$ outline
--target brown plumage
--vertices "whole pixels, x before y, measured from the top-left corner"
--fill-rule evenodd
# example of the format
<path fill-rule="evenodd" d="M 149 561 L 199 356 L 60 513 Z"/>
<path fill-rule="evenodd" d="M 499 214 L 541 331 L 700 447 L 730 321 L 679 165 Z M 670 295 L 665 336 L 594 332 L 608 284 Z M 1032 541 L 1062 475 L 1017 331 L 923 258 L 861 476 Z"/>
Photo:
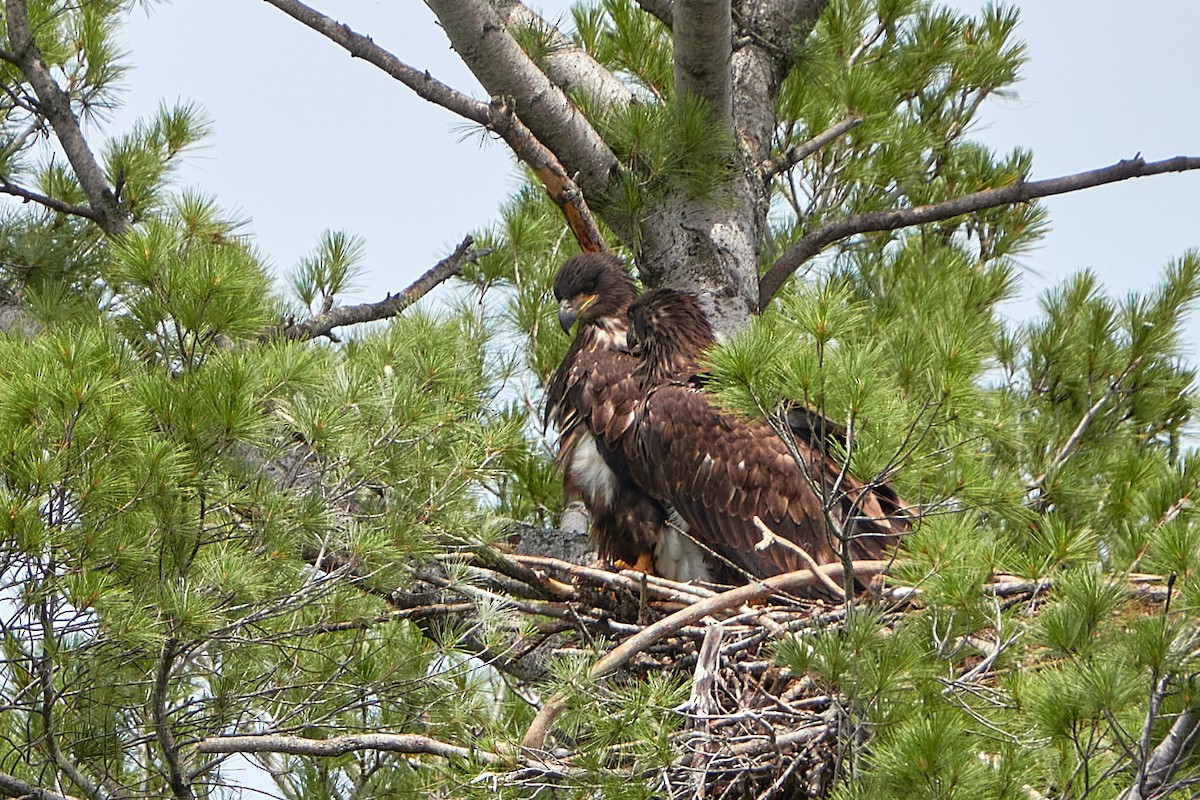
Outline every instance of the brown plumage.
<path fill-rule="evenodd" d="M 845 434 L 821 414 L 798 408 L 788 415 L 798 460 L 773 428 L 763 420 L 747 419 L 717 408 L 695 377 L 701 352 L 714 341 L 709 323 L 691 295 L 663 288 L 647 293 L 629 307 L 630 338 L 643 360 L 637 374 L 647 395 L 640 404 L 627 451 L 633 477 L 648 493 L 669 505 L 687 522 L 691 536 L 753 577 L 766 577 L 808 566 L 795 548 L 765 536 L 755 517 L 775 535 L 797 545 L 819 564 L 841 562 L 841 535 L 848 535 L 853 559 L 878 558 L 910 525 L 905 505 L 889 485 L 868 486 L 847 473 L 826 452 L 830 441 Z"/>
<path fill-rule="evenodd" d="M 643 392 L 634 374 L 638 361 L 627 349 L 627 310 L 638 294 L 620 259 L 608 253 L 585 253 L 567 260 L 560 268 L 554 281 L 554 295 L 559 301 L 559 321 L 566 332 L 578 320 L 577 333 L 563 361 L 550 380 L 547 391 L 546 419 L 560 431 L 557 463 L 563 474 L 566 500 L 581 499 L 590 511 L 592 540 L 601 558 L 647 567 L 667 515 L 663 506 L 633 482 L 626 463 L 624 442 Z"/>

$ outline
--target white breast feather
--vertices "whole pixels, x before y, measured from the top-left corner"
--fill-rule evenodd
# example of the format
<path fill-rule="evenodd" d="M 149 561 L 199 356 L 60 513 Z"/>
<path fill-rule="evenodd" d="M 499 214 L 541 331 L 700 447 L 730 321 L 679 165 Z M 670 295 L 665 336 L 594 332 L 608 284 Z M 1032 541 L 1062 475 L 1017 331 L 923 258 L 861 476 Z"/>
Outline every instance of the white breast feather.
<path fill-rule="evenodd" d="M 605 507 L 611 505 L 616 492 L 617 478 L 597 448 L 595 438 L 589 433 L 583 431 L 573 451 L 569 470 L 574 482 L 584 493 L 589 500 L 588 505 L 593 509 L 598 506 Z"/>

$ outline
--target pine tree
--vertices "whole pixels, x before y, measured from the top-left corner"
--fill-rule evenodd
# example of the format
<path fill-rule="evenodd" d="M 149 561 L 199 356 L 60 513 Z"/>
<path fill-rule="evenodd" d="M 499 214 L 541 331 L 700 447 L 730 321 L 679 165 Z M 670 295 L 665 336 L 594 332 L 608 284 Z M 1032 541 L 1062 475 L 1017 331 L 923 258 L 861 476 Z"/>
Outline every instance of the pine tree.
<path fill-rule="evenodd" d="M 1030 183 L 1031 153 L 994 154 L 968 137 L 981 102 L 1010 87 L 1023 60 L 1014 10 L 990 6 L 975 18 L 916 1 L 725 3 L 607 1 L 577 8 L 569 36 L 514 3 L 429 0 L 457 50 L 497 101 L 481 104 L 409 68 L 366 39 L 293 0 L 268 1 L 438 102 L 499 133 L 530 170 L 494 225 L 477 232 L 406 292 L 355 307 L 341 301 L 364 267 L 364 244 L 350 232 L 324 231 L 284 285 L 273 284 L 252 239 L 216 201 L 174 184 L 172 169 L 207 132 L 203 112 L 182 104 L 106 142 L 88 141 L 79 123 L 115 103 L 122 68 L 113 39 L 131 3 L 8 0 L 5 6 L 2 191 L 27 201 L 0 220 L 0 704 L 0 795 L 19 797 L 231 796 L 244 775 L 231 753 L 253 758 L 285 798 L 560 794 L 564 796 L 1153 797 L 1194 786 L 1200 535 L 1194 504 L 1200 461 L 1188 439 L 1195 401 L 1179 325 L 1200 295 L 1200 251 L 1182 253 L 1150 291 L 1115 301 L 1086 273 L 1066 279 L 1029 323 L 1013 327 L 996 310 L 1019 284 L 1015 261 L 1046 229 L 1036 196 L 1196 163 L 1131 163 L 1050 183 Z M 818 606 L 751 586 L 724 595 L 544 557 L 563 509 L 540 393 L 566 348 L 548 286 L 565 257 L 608 242 L 636 266 L 642 283 L 700 290 L 728 340 L 709 355 L 710 392 L 732 412 L 772 419 L 798 403 L 821 411 L 851 432 L 836 454 L 857 476 L 892 482 L 922 513 L 876 601 Z M 454 276 L 440 306 L 415 300 Z"/>

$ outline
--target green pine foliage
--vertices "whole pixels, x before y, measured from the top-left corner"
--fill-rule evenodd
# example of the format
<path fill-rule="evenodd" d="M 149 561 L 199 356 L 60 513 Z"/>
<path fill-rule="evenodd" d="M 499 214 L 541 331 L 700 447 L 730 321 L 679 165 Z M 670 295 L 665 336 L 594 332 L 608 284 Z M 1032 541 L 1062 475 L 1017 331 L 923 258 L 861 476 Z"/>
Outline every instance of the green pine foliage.
<path fill-rule="evenodd" d="M 234 796 L 232 771 L 193 752 L 203 738 L 268 730 L 317 739 L 367 731 L 419 734 L 477 751 L 479 760 L 357 751 L 333 757 L 260 756 L 286 797 L 527 796 L 531 790 L 481 754 L 513 754 L 540 701 L 562 696 L 554 740 L 570 753 L 569 770 L 537 775 L 564 796 L 659 797 L 686 736 L 690 667 L 593 680 L 587 671 L 609 644 L 479 578 L 514 525 L 553 526 L 562 502 L 541 390 L 571 341 L 558 327 L 550 284 L 556 267 L 577 251 L 556 207 L 533 182 L 518 190 L 476 242 L 491 253 L 467 266 L 446 302 L 413 306 L 398 319 L 354 330 L 344 343 L 289 341 L 280 322 L 335 308 L 369 264 L 365 243 L 349 232 L 325 232 L 285 282 L 276 287 L 251 239 L 217 202 L 173 184 L 173 167 L 208 131 L 203 112 L 187 104 L 161 111 L 98 150 L 132 227 L 113 241 L 79 218 L 22 205 L 0 217 L 0 309 L 18 305 L 32 320 L 0 336 L 0 772 L 81 795 L 171 794 L 173 765 L 160 743 L 165 719 L 203 796 Z M 767 418 L 797 403 L 823 412 L 850 433 L 834 451 L 858 477 L 888 481 L 924 516 L 902 545 L 890 579 L 903 588 L 897 605 L 854 605 L 771 640 L 768 664 L 831 700 L 840 726 L 826 788 L 832 797 L 1115 798 L 1137 778 L 1137 764 L 1182 713 L 1196 711 L 1200 455 L 1194 445 L 1195 375 L 1180 326 L 1200 295 L 1200 251 L 1181 254 L 1153 288 L 1112 299 L 1088 272 L 1066 278 L 1023 324 L 1002 313 L 1021 285 L 1018 261 L 1046 229 L 1045 210 L 1031 203 L 909 230 L 856 237 L 835 248 L 706 361 L 715 398 L 733 413 Z M 925 203 L 1026 178 L 1033 163 L 1028 151 L 995 154 L 969 138 L 981 102 L 1010 91 L 1025 59 L 1014 8 L 990 6 L 974 18 L 921 0 L 838 0 L 796 51 L 778 103 L 780 156 L 851 113 L 864 119 L 847 136 L 776 174 L 764 265 L 819 223 L 854 213 Z M 669 32 L 630 0 L 576 8 L 577 42 L 634 88 L 640 102 L 618 111 L 575 98 L 623 163 L 620 196 L 590 199 L 636 216 L 666 197 L 717 193 L 734 174 L 735 144 L 716 134 L 699 105 L 674 99 Z M 123 59 L 114 43 L 125 2 L 29 2 L 44 60 L 76 85 L 76 111 L 100 122 L 116 99 Z M 17 93 L 0 95 L 0 174 L 68 205 L 86 202 L 67 164 L 43 148 Z M 491 668 L 540 644 L 549 631 L 565 637 L 533 679 Z M 521 40 L 536 58 L 550 45 L 530 29 Z M 1195 780 L 1196 754 L 1186 751 L 1178 775 Z M 0 61 L 0 81 L 20 86 L 19 72 Z M 1142 573 L 1172 577 L 1147 590 Z"/>

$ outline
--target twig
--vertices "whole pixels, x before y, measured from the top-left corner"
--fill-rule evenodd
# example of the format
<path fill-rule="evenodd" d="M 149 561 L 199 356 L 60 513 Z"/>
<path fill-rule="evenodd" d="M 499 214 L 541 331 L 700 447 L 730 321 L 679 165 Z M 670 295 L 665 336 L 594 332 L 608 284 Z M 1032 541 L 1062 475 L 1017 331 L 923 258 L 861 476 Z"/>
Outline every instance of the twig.
<path fill-rule="evenodd" d="M 635 579 L 633 571 L 617 573 L 575 564 L 546 556 L 514 555 L 510 559 L 518 563 L 559 570 L 567 574 L 598 583 L 621 588 L 636 594 L 642 591 L 642 581 L 640 572 Z M 689 584 L 675 582 L 656 576 L 647 576 L 646 588 L 662 599 L 686 603 L 690 603 L 715 595 L 711 590 Z"/>
<path fill-rule="evenodd" d="M 1066 193 L 1138 177 L 1200 169 L 1200 157 L 1180 156 L 1156 162 L 1147 162 L 1139 156 L 1106 167 L 1065 176 L 1032 182 L 1020 180 L 1001 187 L 991 188 L 938 203 L 908 208 L 854 214 L 822 224 L 805 235 L 785 252 L 760 278 L 759 309 L 764 309 L 792 274 L 803 264 L 821 252 L 827 245 L 862 233 L 893 230 L 942 220 L 1003 205 L 1026 202 L 1043 197 Z"/>
<path fill-rule="evenodd" d="M 761 168 L 768 179 L 791 168 L 810 155 L 818 151 L 839 138 L 863 122 L 864 117 L 857 114 L 851 114 L 804 142 L 791 148 L 762 164 Z"/>
<path fill-rule="evenodd" d="M 755 545 L 755 549 L 763 549 L 767 546 L 778 544 L 798 555 L 807 568 L 812 571 L 820 580 L 821 584 L 840 600 L 844 600 L 846 596 L 844 589 L 822 572 L 816 562 L 809 553 L 796 543 L 781 537 L 769 528 L 757 515 L 751 520 L 763 535 L 763 539 L 760 543 Z"/>
<path fill-rule="evenodd" d="M 460 273 L 464 265 L 484 256 L 491 250 L 475 251 L 470 249 L 474 243 L 473 237 L 467 236 L 451 255 L 439 262 L 399 294 L 388 295 L 383 301 L 332 308 L 302 322 L 285 325 L 282 334 L 290 339 L 303 340 L 326 336 L 336 340 L 332 333 L 333 328 L 381 320 L 397 316 L 439 284 Z"/>
<path fill-rule="evenodd" d="M 1033 479 L 1028 488 L 1032 489 L 1043 488 L 1047 479 L 1059 471 L 1074 452 L 1087 429 L 1107 402 L 1116 395 L 1131 372 L 1140 362 L 1141 358 L 1134 358 L 1116 379 L 1111 382 L 1104 393 L 1085 413 L 1067 440 L 1054 455 L 1042 474 Z"/>
<path fill-rule="evenodd" d="M 368 750 L 409 754 L 423 754 L 449 758 L 480 761 L 490 765 L 502 764 L 506 759 L 495 753 L 451 744 L 416 734 L 375 733 L 332 737 L 328 739 L 312 739 L 294 736 L 274 735 L 252 735 L 213 737 L 201 740 L 195 746 L 196 752 L 214 754 L 259 753 L 266 752 L 313 756 L 336 756 L 355 751 Z"/>

